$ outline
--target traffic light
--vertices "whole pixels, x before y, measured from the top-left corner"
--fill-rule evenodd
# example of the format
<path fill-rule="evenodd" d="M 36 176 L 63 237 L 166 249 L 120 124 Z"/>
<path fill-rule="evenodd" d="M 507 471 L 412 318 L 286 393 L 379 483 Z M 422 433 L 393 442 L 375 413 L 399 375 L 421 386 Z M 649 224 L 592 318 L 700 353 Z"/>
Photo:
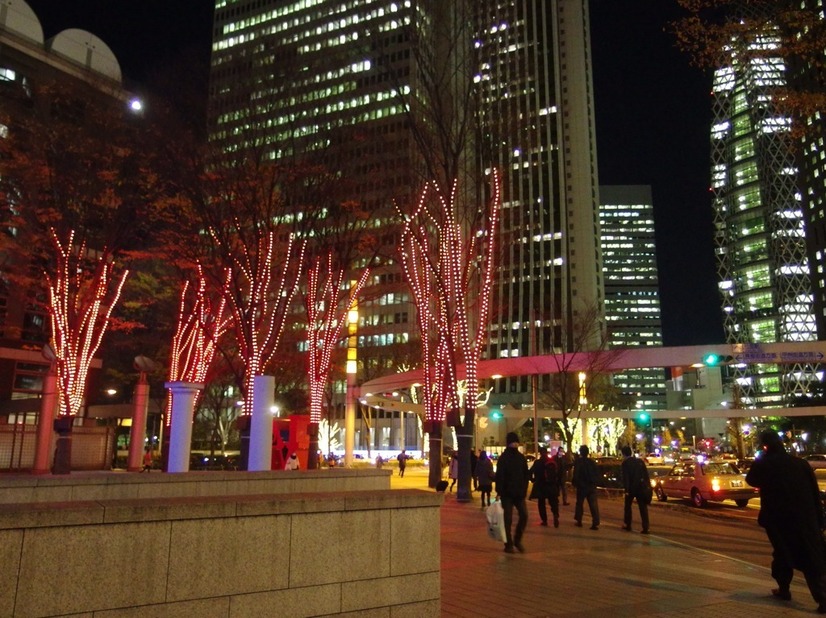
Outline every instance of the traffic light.
<path fill-rule="evenodd" d="M 497 410 L 493 410 L 490 415 L 490 416 L 493 420 L 497 420 L 501 419 L 503 415 L 502 414 L 501 412 Z"/>
<path fill-rule="evenodd" d="M 720 361 L 720 356 L 715 353 L 708 353 L 703 356 L 703 364 L 710 367 L 716 366 Z"/>
<path fill-rule="evenodd" d="M 637 413 L 637 418 L 640 422 L 644 423 L 648 422 L 648 421 L 650 417 L 648 413 L 644 411 Z"/>

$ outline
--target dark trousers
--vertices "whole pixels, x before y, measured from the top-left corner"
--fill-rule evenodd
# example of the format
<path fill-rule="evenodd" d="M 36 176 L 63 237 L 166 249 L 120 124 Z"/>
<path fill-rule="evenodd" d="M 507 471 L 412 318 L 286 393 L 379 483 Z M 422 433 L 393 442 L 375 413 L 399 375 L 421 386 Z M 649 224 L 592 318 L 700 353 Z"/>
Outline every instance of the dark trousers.
<path fill-rule="evenodd" d="M 823 544 L 818 531 L 808 535 L 802 534 L 796 530 L 781 529 L 770 526 L 765 529 L 773 549 L 771 568 L 771 574 L 776 581 L 780 590 L 788 591 L 793 577 L 793 572 L 796 565 L 803 572 L 807 585 L 814 600 L 822 606 L 826 606 L 826 560 L 823 555 Z"/>
<path fill-rule="evenodd" d="M 502 496 L 501 501 L 504 513 L 504 523 L 506 534 L 506 543 L 510 546 L 521 543 L 522 537 L 527 524 L 528 513 L 527 512 L 526 501 L 524 497 L 518 499 Z M 518 519 L 515 530 L 512 536 L 512 520 L 514 507 L 518 515 Z"/>
<path fill-rule="evenodd" d="M 632 520 L 632 504 L 636 498 L 639 509 L 642 528 L 643 532 L 649 530 L 649 522 L 648 505 L 645 499 L 629 494 L 625 494 L 624 509 L 624 525 L 630 529 Z"/>
<path fill-rule="evenodd" d="M 598 505 L 597 495 L 595 490 L 587 492 L 577 488 L 576 502 L 575 506 L 574 519 L 581 524 L 584 509 L 583 506 L 584 501 L 587 500 L 591 517 L 593 526 L 600 526 L 600 517 Z"/>
<path fill-rule="evenodd" d="M 555 523 L 559 518 L 559 500 L 558 496 L 548 496 L 547 501 L 550 505 Z M 548 519 L 547 518 L 546 499 L 545 497 L 540 497 L 537 499 L 538 503 L 538 509 L 541 521 L 547 523 Z"/>

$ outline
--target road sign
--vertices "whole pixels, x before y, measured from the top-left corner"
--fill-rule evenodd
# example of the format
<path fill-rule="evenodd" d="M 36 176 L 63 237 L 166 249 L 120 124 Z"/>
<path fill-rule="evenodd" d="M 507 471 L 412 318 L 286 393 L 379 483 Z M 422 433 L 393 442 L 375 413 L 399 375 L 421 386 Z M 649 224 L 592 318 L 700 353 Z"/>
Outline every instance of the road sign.
<path fill-rule="evenodd" d="M 818 363 L 823 361 L 825 355 L 821 352 L 811 351 L 776 352 L 752 351 L 736 355 L 734 358 L 738 363 L 754 364 L 765 363 L 782 364 L 803 363 Z"/>

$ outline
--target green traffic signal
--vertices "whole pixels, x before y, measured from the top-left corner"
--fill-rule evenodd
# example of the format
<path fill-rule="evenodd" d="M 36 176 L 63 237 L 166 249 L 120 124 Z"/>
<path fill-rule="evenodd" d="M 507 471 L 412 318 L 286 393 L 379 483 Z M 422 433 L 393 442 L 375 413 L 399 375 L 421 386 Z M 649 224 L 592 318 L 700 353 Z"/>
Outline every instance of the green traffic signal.
<path fill-rule="evenodd" d="M 639 421 L 646 422 L 649 418 L 649 414 L 646 412 L 641 412 L 637 414 L 637 418 Z"/>
<path fill-rule="evenodd" d="M 497 420 L 498 420 L 502 418 L 502 413 L 498 411 L 493 411 L 490 416 L 491 416 L 492 419 Z"/>
<path fill-rule="evenodd" d="M 707 353 L 703 358 L 703 364 L 707 366 L 716 366 L 720 361 L 720 356 L 714 353 Z"/>

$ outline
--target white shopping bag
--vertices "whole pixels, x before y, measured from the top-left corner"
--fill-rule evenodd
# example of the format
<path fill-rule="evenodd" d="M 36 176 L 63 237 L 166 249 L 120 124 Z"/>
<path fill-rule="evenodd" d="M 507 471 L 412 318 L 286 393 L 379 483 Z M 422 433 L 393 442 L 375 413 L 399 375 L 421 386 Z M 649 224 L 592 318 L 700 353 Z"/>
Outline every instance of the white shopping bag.
<path fill-rule="evenodd" d="M 491 538 L 498 541 L 506 542 L 506 534 L 504 526 L 504 512 L 500 501 L 496 500 L 486 509 L 486 517 L 488 525 L 488 533 Z"/>

